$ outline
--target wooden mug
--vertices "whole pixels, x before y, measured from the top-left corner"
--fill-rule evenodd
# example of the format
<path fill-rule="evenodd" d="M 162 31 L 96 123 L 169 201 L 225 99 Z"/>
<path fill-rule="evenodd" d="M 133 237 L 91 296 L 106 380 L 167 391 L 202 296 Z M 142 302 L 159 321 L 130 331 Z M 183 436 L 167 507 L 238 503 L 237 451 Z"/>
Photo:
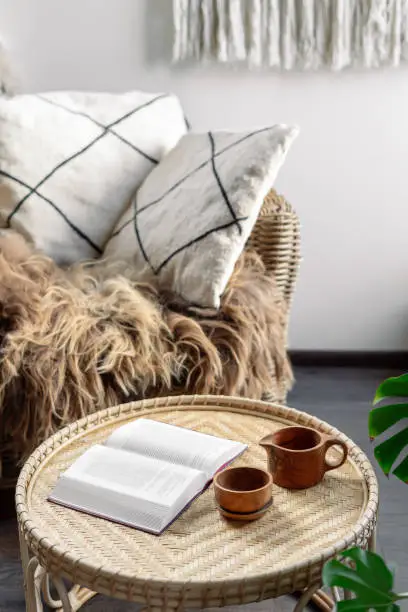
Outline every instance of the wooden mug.
<path fill-rule="evenodd" d="M 326 472 L 337 468 L 344 464 L 347 458 L 348 450 L 344 442 L 333 436 L 327 435 L 310 428 L 299 426 L 290 426 L 268 435 L 260 441 L 260 445 L 266 450 L 268 457 L 268 466 L 273 478 L 274 483 L 282 487 L 290 489 L 302 489 L 314 486 L 322 480 Z M 328 449 L 334 445 L 342 447 L 343 455 L 340 461 L 335 464 L 327 461 L 326 456 Z"/>
<path fill-rule="evenodd" d="M 263 508 L 271 501 L 272 495 L 272 479 L 271 474 L 263 470 L 253 467 L 235 467 L 229 468 L 217 473 L 213 480 L 214 486 L 215 497 L 220 508 L 231 513 L 246 514 L 257 512 Z"/>

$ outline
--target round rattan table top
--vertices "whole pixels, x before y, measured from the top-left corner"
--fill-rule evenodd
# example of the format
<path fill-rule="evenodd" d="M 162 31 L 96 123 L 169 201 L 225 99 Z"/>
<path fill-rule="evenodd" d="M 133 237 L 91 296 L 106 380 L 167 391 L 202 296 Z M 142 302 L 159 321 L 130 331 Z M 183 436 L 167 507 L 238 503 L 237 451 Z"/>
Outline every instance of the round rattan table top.
<path fill-rule="evenodd" d="M 253 601 L 292 592 L 305 587 L 318 577 L 326 559 L 353 545 L 365 545 L 375 526 L 378 498 L 376 476 L 366 456 L 350 439 L 319 419 L 286 407 L 246 399 L 210 396 L 182 396 L 134 402 L 102 411 L 66 427 L 41 445 L 28 460 L 21 473 L 16 490 L 16 500 L 19 525 L 25 540 L 44 568 L 101 593 L 160 606 L 182 601 L 188 606 L 202 606 Z M 274 486 L 272 507 L 261 519 L 250 523 L 234 523 L 223 519 L 217 511 L 211 486 L 159 537 L 48 502 L 47 497 L 61 473 L 92 444 L 104 441 L 114 429 L 142 415 L 146 417 L 247 443 L 250 448 L 233 464 L 266 467 L 266 453 L 257 443 L 263 436 L 286 425 L 295 423 L 313 427 L 323 432 L 339 435 L 348 446 L 349 458 L 341 468 L 328 472 L 320 484 L 308 490 L 290 491 Z M 333 459 L 337 457 L 338 449 L 332 449 Z"/>

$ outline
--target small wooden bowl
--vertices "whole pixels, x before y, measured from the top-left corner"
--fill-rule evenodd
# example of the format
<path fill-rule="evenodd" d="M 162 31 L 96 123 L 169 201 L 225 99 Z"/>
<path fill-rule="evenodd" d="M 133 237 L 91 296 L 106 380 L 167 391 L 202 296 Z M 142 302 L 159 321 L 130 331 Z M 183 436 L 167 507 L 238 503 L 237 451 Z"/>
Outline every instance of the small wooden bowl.
<path fill-rule="evenodd" d="M 250 467 L 238 467 L 227 469 L 217 474 L 214 479 L 214 490 L 216 500 L 221 509 L 231 513 L 247 514 L 256 512 L 264 507 L 271 501 L 272 495 L 272 478 L 271 474 L 261 469 Z"/>

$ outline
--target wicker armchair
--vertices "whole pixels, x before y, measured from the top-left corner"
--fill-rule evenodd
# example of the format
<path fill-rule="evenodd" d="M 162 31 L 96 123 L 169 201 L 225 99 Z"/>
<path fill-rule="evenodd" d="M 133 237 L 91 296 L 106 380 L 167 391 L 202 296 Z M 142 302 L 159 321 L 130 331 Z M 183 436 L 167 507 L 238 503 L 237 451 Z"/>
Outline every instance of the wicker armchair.
<path fill-rule="evenodd" d="M 255 249 L 261 257 L 268 271 L 274 274 L 279 287 L 288 306 L 288 316 L 286 322 L 286 337 L 289 321 L 290 308 L 294 293 L 300 261 L 300 224 L 297 216 L 290 205 L 283 196 L 279 195 L 272 189 L 266 197 L 256 224 L 246 246 Z M 279 385 L 275 378 L 275 384 L 273 388 L 265 390 L 264 399 L 271 402 L 286 404 L 286 398 L 290 382 L 289 380 L 281 380 Z"/>
<path fill-rule="evenodd" d="M 265 199 L 261 212 L 248 242 L 248 248 L 254 248 L 261 256 L 268 271 L 272 272 L 275 276 L 282 294 L 288 305 L 288 312 L 290 307 L 295 287 L 300 258 L 299 252 L 300 248 L 300 228 L 297 216 L 285 199 L 272 189 Z M 14 488 L 17 472 L 15 461 L 1 454 L 1 438 L 0 440 L 0 498 L 5 500 L 6 489 L 10 491 Z M 282 380 L 280 384 L 276 383 L 272 389 L 265 390 L 264 399 L 278 403 L 285 403 L 290 380 Z M 3 511 L 0 503 L 0 517 Z"/>
<path fill-rule="evenodd" d="M 268 271 L 275 275 L 279 287 L 282 291 L 286 301 L 289 307 L 293 298 L 300 261 L 300 225 L 297 215 L 283 196 L 278 194 L 272 189 L 265 198 L 260 214 L 248 242 L 248 246 L 255 249 L 261 256 Z"/>

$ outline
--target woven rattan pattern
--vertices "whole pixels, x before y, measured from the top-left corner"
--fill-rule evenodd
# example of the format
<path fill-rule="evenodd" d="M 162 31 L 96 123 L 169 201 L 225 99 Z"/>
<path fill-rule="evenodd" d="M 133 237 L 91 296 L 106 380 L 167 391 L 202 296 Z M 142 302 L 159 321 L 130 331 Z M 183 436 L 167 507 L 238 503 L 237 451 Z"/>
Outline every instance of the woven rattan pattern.
<path fill-rule="evenodd" d="M 266 467 L 266 455 L 256 442 L 268 432 L 294 422 L 338 434 L 336 430 L 318 419 L 289 408 L 236 398 L 208 396 L 183 396 L 131 403 L 103 411 L 75 423 L 55 435 L 39 447 L 24 466 L 18 482 L 16 497 L 19 522 L 29 547 L 47 570 L 58 573 L 99 592 L 156 606 L 188 605 L 199 606 L 239 603 L 280 595 L 304 587 L 319 576 L 323 564 L 329 557 L 353 544 L 365 545 L 375 525 L 377 505 L 377 483 L 372 467 L 363 453 L 343 434 L 339 435 L 349 446 L 349 459 L 342 468 L 328 473 L 321 484 L 309 490 L 292 492 L 275 487 L 273 508 L 260 520 L 238 526 L 221 518 L 217 512 L 211 486 L 160 538 L 47 502 L 46 497 L 60 474 L 90 445 L 104 440 L 115 428 L 140 415 L 248 443 L 250 449 L 235 462 Z"/>
<path fill-rule="evenodd" d="M 265 198 L 259 216 L 248 241 L 247 246 L 256 250 L 262 258 L 267 270 L 274 275 L 288 305 L 292 302 L 301 259 L 300 252 L 300 225 L 298 217 L 290 205 L 282 195 L 278 195 L 275 190 L 271 189 Z"/>
<path fill-rule="evenodd" d="M 271 189 L 265 198 L 257 221 L 248 240 L 247 247 L 255 250 L 261 257 L 267 271 L 273 275 L 288 307 L 288 316 L 285 323 L 287 336 L 290 308 L 293 299 L 300 263 L 300 225 L 298 217 L 292 207 L 282 195 L 278 195 L 275 190 Z M 266 389 L 262 399 L 272 402 L 285 403 L 288 390 L 290 383 L 284 376 L 279 382 L 274 374 L 274 379 L 270 389 Z"/>

